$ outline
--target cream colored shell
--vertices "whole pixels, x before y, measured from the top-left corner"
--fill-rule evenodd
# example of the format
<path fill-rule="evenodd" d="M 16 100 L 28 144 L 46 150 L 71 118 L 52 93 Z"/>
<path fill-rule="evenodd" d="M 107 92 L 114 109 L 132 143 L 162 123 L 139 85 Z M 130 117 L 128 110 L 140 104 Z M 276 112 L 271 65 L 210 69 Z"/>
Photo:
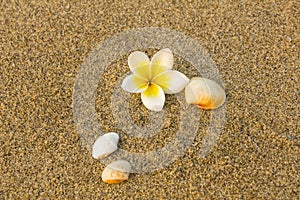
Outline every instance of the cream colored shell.
<path fill-rule="evenodd" d="M 219 107 L 223 105 L 226 99 L 226 95 L 224 89 L 218 84 L 214 81 L 205 78 L 195 77 L 190 82 L 186 87 L 185 90 L 185 97 L 188 104 L 194 104 L 198 105 L 198 107 L 205 109 L 214 109 Z"/>
<path fill-rule="evenodd" d="M 119 160 L 110 164 L 106 167 L 105 168 L 102 173 L 102 180 L 107 183 L 111 184 L 115 183 L 119 183 L 128 179 L 131 168 L 131 167 L 130 163 L 124 160 Z"/>
<path fill-rule="evenodd" d="M 97 139 L 93 145 L 92 154 L 93 157 L 97 159 L 100 159 L 105 157 L 117 150 L 117 145 L 119 140 L 119 136 L 117 133 L 113 132 L 109 132 L 101 136 Z"/>

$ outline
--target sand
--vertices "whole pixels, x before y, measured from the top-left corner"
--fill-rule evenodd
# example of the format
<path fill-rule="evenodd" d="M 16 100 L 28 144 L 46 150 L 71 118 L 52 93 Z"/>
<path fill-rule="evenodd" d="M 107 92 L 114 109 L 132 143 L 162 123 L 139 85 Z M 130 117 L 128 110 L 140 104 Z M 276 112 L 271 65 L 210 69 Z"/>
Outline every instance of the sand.
<path fill-rule="evenodd" d="M 296 1 L 120 1 L 50 1 L 11 2 L 5 0 L 0 2 L 0 167 L 0 199 L 257 199 L 296 199 L 300 193 L 299 157 L 300 153 L 299 94 L 299 49 L 300 45 L 299 30 L 300 19 L 299 12 L 300 3 Z M 198 134 L 183 156 L 164 168 L 151 172 L 139 174 L 131 174 L 128 181 L 115 185 L 109 185 L 101 182 L 101 173 L 105 166 L 102 162 L 93 159 L 78 133 L 73 120 L 72 99 L 73 87 L 82 63 L 90 51 L 107 38 L 121 32 L 140 27 L 161 27 L 176 30 L 198 41 L 214 61 L 225 84 L 227 97 L 226 108 L 226 122 L 216 144 L 211 152 L 203 158 L 198 157 L 205 132 L 210 120 L 210 111 L 200 111 L 202 118 L 199 123 Z M 112 71 L 104 76 L 97 89 L 96 108 L 98 118 L 104 131 L 120 131 L 121 139 L 119 147 L 134 152 L 145 152 L 162 147 L 173 139 L 174 131 L 178 129 L 178 105 L 175 98 L 170 95 L 166 107 L 168 114 L 163 130 L 152 139 L 136 139 L 116 128 L 117 118 L 110 114 L 111 86 L 128 71 L 125 56 L 120 58 L 110 66 Z M 130 102 L 130 112 L 135 123 L 141 126 L 149 124 L 149 117 L 138 95 L 132 95 Z M 177 69 L 188 70 L 188 63 L 176 55 Z M 150 50 L 146 52 L 151 56 L 155 51 Z"/>

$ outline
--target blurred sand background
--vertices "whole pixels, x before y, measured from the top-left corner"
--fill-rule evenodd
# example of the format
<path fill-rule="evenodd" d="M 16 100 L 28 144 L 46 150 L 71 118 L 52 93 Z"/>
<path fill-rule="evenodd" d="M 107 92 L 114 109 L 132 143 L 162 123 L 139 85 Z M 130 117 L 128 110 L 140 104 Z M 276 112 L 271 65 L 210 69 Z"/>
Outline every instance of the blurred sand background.
<path fill-rule="evenodd" d="M 0 3 L 0 176 L 0 199 L 255 199 L 298 199 L 300 194 L 300 158 L 299 89 L 300 5 L 299 1 L 169 1 L 42 1 L 2 1 Z M 211 153 L 204 158 L 199 158 L 197 153 L 201 146 L 201 133 L 183 157 L 163 169 L 145 174 L 132 174 L 127 182 L 115 185 L 107 185 L 101 181 L 101 172 L 105 166 L 100 162 L 92 158 L 90 152 L 82 145 L 72 118 L 72 95 L 74 83 L 81 64 L 88 53 L 102 41 L 117 33 L 139 27 L 162 27 L 177 30 L 197 40 L 213 59 L 226 86 L 227 99 L 226 106 L 226 123 L 217 144 Z M 153 149 L 160 146 L 138 140 L 125 139 L 121 140 L 122 147 L 136 151 Z M 99 97 L 97 101 L 97 112 L 100 120 L 105 112 L 105 104 L 110 104 Z M 115 63 L 117 71 L 111 74 L 126 73 L 122 67 L 126 65 L 126 56 Z M 107 131 L 113 130 L 113 125 L 108 119 L 103 121 L 102 127 Z M 133 118 L 142 125 L 147 123 L 147 117 L 137 115 Z M 107 91 L 109 84 L 103 84 L 98 91 Z M 201 111 L 207 120 L 210 111 Z M 146 112 L 142 105 L 136 110 Z M 140 101 L 135 95 L 132 100 Z"/>

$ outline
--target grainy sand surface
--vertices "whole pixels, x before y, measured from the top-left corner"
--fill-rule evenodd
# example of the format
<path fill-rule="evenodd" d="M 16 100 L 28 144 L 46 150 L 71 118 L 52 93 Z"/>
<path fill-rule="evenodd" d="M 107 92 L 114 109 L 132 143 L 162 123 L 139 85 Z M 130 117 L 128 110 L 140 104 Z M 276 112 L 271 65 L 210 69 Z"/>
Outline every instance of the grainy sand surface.
<path fill-rule="evenodd" d="M 0 2 L 0 176 L 0 199 L 257 199 L 298 199 L 300 194 L 300 168 L 299 159 L 300 155 L 299 92 L 300 3 L 295 1 L 154 1 L 27 1 L 10 2 L 5 0 Z M 101 181 L 101 173 L 105 165 L 93 158 L 78 135 L 72 116 L 72 100 L 73 86 L 81 64 L 90 51 L 107 38 L 117 33 L 139 27 L 162 27 L 179 31 L 197 40 L 213 59 L 225 84 L 227 96 L 226 109 L 226 123 L 216 145 L 204 159 L 198 157 L 205 129 L 200 127 L 194 142 L 188 149 L 184 156 L 163 169 L 145 174 L 131 174 L 129 181 L 114 185 L 107 185 Z M 117 131 L 114 123 L 118 120 L 109 113 L 111 86 L 128 71 L 125 56 L 120 58 L 110 66 L 112 70 L 102 77 L 97 90 L 96 107 L 97 115 L 104 131 Z M 167 99 L 166 109 L 169 113 L 163 131 L 150 141 L 130 137 L 121 131 L 120 147 L 129 151 L 144 152 L 161 147 L 172 140 L 172 136 L 177 127 L 178 104 L 175 98 L 170 95 Z M 142 126 L 148 123 L 149 119 L 138 95 L 131 95 L 130 108 L 133 120 Z M 209 123 L 210 111 L 199 111 L 203 117 L 199 126 L 205 126 Z M 178 68 L 187 69 L 188 63 L 175 55 Z M 146 52 L 151 56 L 155 51 L 150 50 Z"/>

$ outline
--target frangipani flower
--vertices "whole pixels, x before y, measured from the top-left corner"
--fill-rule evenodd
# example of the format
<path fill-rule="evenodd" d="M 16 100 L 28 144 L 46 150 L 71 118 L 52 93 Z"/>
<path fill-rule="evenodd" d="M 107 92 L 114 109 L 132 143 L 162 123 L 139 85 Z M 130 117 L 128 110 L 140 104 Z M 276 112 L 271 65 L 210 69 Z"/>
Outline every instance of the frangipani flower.
<path fill-rule="evenodd" d="M 170 49 L 166 48 L 159 51 L 154 55 L 150 61 L 148 57 L 145 53 L 138 51 L 131 53 L 128 58 L 128 64 L 130 69 L 133 74 L 129 75 L 123 80 L 122 87 L 124 90 L 133 93 L 141 93 L 141 98 L 144 105 L 149 109 L 155 111 L 161 111 L 163 107 L 165 100 L 165 94 L 174 94 L 179 92 L 183 90 L 189 81 L 189 79 L 183 74 L 175 70 L 172 70 L 173 63 L 174 61 L 173 54 Z"/>

